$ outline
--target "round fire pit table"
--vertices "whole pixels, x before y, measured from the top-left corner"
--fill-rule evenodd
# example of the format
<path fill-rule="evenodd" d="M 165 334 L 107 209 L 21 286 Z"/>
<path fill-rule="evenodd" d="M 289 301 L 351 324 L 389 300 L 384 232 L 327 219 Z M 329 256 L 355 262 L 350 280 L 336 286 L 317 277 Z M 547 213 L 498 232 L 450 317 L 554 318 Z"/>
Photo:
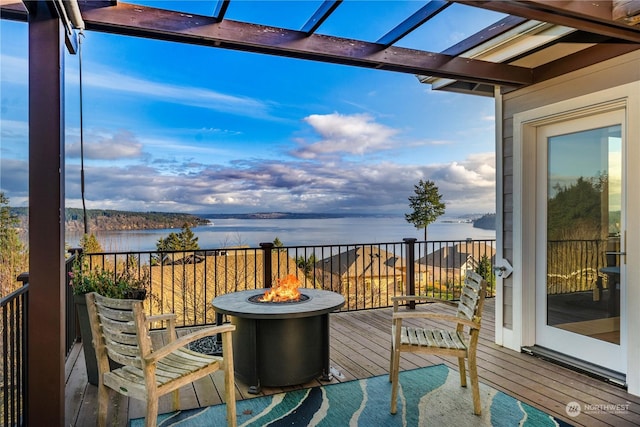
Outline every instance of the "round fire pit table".
<path fill-rule="evenodd" d="M 254 302 L 250 300 L 254 296 L 263 294 L 270 289 L 250 290 L 230 293 L 215 298 L 211 303 L 217 313 L 228 315 L 236 328 L 233 338 L 234 366 L 235 375 L 249 386 L 249 392 L 256 394 L 260 392 L 261 386 L 277 387 L 302 384 L 317 377 L 325 381 L 331 381 L 329 354 L 329 313 L 342 307 L 345 302 L 344 297 L 337 293 L 323 290 L 300 288 L 303 299 L 289 302 Z"/>

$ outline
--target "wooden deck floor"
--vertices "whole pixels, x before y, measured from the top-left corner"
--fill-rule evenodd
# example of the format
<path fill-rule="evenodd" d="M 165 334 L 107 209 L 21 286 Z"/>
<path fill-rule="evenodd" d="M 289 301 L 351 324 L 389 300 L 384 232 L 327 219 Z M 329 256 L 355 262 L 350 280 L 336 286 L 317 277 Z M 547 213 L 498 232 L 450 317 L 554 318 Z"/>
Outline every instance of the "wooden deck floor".
<path fill-rule="evenodd" d="M 640 426 L 640 398 L 628 394 L 623 388 L 535 357 L 505 349 L 494 344 L 494 300 L 486 300 L 478 357 L 480 381 L 491 386 L 561 419 L 573 425 L 598 426 Z M 340 382 L 388 374 L 391 309 L 381 309 L 331 314 L 331 364 L 335 382 Z M 96 414 L 97 388 L 87 383 L 82 349 L 78 344 L 67 361 L 66 412 L 66 426 L 95 426 Z M 216 373 L 181 390 L 181 409 L 221 404 L 222 373 Z M 112 393 L 108 426 L 126 426 L 129 419 L 144 416 L 144 407 L 141 402 Z M 457 370 L 456 360 L 410 354 L 402 357 L 401 366 L 403 370 L 443 363 Z M 576 418 L 569 418 L 564 410 L 568 403 L 574 401 L 587 405 L 619 405 L 619 411 L 600 406 L 591 406 L 592 410 L 584 411 Z M 237 382 L 236 393 L 238 400 L 256 397 L 247 393 L 247 386 Z M 170 411 L 170 397 L 162 397 L 160 404 L 160 412 Z M 418 306 L 418 310 L 448 310 L 443 305 Z M 280 392 L 283 388 L 263 388 L 262 395 Z M 315 381 L 295 388 L 304 388 L 320 384 Z"/>

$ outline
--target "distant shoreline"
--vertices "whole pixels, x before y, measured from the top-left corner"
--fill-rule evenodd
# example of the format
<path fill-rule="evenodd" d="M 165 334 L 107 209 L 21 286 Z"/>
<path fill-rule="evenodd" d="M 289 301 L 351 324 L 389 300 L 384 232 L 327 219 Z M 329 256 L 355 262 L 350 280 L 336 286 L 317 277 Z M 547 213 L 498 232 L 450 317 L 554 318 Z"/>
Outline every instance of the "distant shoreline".
<path fill-rule="evenodd" d="M 237 246 L 259 247 L 260 242 L 272 242 L 277 238 L 286 246 L 311 246 L 369 244 L 395 244 L 402 243 L 404 238 L 421 238 L 424 233 L 407 222 L 403 217 L 388 218 L 362 217 L 315 219 L 225 219 L 211 219 L 212 224 L 191 228 L 201 249 L 212 249 Z M 159 239 L 164 238 L 177 229 L 147 230 L 94 231 L 104 250 L 111 251 L 153 251 Z M 477 229 L 469 222 L 455 223 L 438 221 L 429 226 L 429 239 L 435 241 L 447 241 L 472 239 L 477 240 L 495 240 L 495 231 Z M 75 246 L 82 236 L 80 231 L 66 236 L 68 242 Z"/>
<path fill-rule="evenodd" d="M 219 213 L 210 213 L 194 214 L 163 212 L 144 212 L 89 209 L 87 213 L 90 231 L 143 230 L 166 229 L 174 229 L 181 228 L 185 223 L 191 227 L 208 224 L 218 219 L 259 220 L 297 220 L 315 220 L 349 218 L 400 218 L 404 221 L 404 213 L 336 213 L 316 212 L 308 213 L 286 212 Z M 473 227 L 491 230 L 495 230 L 495 214 L 467 214 L 454 217 L 444 217 L 436 221 L 440 223 L 473 223 Z M 81 232 L 83 228 L 83 210 L 76 208 L 65 208 L 65 227 L 67 232 Z M 28 208 L 11 208 L 11 214 L 17 216 L 20 222 L 19 228 L 26 231 L 28 219 Z"/>

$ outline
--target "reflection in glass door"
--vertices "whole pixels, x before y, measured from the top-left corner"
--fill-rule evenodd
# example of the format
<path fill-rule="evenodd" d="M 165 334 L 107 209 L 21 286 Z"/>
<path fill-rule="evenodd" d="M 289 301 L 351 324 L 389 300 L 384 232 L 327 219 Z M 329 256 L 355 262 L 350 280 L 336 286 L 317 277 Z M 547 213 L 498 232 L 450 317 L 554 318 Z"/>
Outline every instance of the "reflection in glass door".
<path fill-rule="evenodd" d="M 621 320 L 625 315 L 619 304 L 625 293 L 624 278 L 624 227 L 625 221 L 623 171 L 623 114 L 620 110 L 537 127 L 537 156 L 536 275 L 536 345 L 621 373 L 626 373 L 625 338 L 621 331 Z"/>
<path fill-rule="evenodd" d="M 615 344 L 620 344 L 620 235 L 621 213 L 621 125 L 617 125 L 557 136 L 548 138 L 547 221 L 547 325 Z"/>

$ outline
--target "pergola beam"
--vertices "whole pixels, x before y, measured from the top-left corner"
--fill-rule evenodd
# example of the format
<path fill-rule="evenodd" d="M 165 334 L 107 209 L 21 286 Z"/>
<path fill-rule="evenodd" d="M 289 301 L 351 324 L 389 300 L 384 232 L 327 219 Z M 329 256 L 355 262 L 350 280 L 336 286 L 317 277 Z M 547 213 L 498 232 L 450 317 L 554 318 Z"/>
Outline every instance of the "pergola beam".
<path fill-rule="evenodd" d="M 218 0 L 215 7 L 213 15 L 218 21 L 222 21 L 223 20 L 229 5 L 230 1 L 231 0 Z"/>
<path fill-rule="evenodd" d="M 408 18 L 399 24 L 386 34 L 376 42 L 383 45 L 386 47 L 390 46 L 426 22 L 452 4 L 448 1 L 444 0 L 432 0 L 425 5 Z"/>
<path fill-rule="evenodd" d="M 5 19 L 9 20 L 22 21 L 27 22 L 28 12 L 24 4 L 21 0 L 0 0 L 0 19 Z"/>
<path fill-rule="evenodd" d="M 453 56 L 392 46 L 385 48 L 376 43 L 316 34 L 308 35 L 300 31 L 227 20 L 219 22 L 215 18 L 123 3 L 113 5 L 108 2 L 88 2 L 81 4 L 82 15 L 88 30 L 230 49 L 310 60 L 414 74 L 429 75 L 473 82 L 515 87 L 531 84 L 531 70 L 527 68 Z"/>
<path fill-rule="evenodd" d="M 619 44 L 598 44 L 586 49 L 545 64 L 539 66 L 533 69 L 534 84 L 540 82 L 572 72 L 595 64 L 610 59 L 617 57 L 636 50 L 640 49 L 640 44 L 635 44 L 631 43 L 625 44 L 617 43 Z"/>
<path fill-rule="evenodd" d="M 509 31 L 527 21 L 525 18 L 514 16 L 509 16 L 485 28 L 479 32 L 465 39 L 443 51 L 440 53 L 456 56 L 475 48 L 484 43 Z"/>
<path fill-rule="evenodd" d="M 342 0 L 325 0 L 308 21 L 304 25 L 301 30 L 303 32 L 308 35 L 314 33 L 319 27 L 333 12 L 342 2 Z"/>
<path fill-rule="evenodd" d="M 565 26 L 592 33 L 599 34 L 640 44 L 640 29 L 615 21 L 612 16 L 612 1 L 597 1 L 599 2 L 581 1 L 535 0 L 528 1 L 476 0 L 450 0 L 454 2 L 522 17 L 529 19 Z"/>

